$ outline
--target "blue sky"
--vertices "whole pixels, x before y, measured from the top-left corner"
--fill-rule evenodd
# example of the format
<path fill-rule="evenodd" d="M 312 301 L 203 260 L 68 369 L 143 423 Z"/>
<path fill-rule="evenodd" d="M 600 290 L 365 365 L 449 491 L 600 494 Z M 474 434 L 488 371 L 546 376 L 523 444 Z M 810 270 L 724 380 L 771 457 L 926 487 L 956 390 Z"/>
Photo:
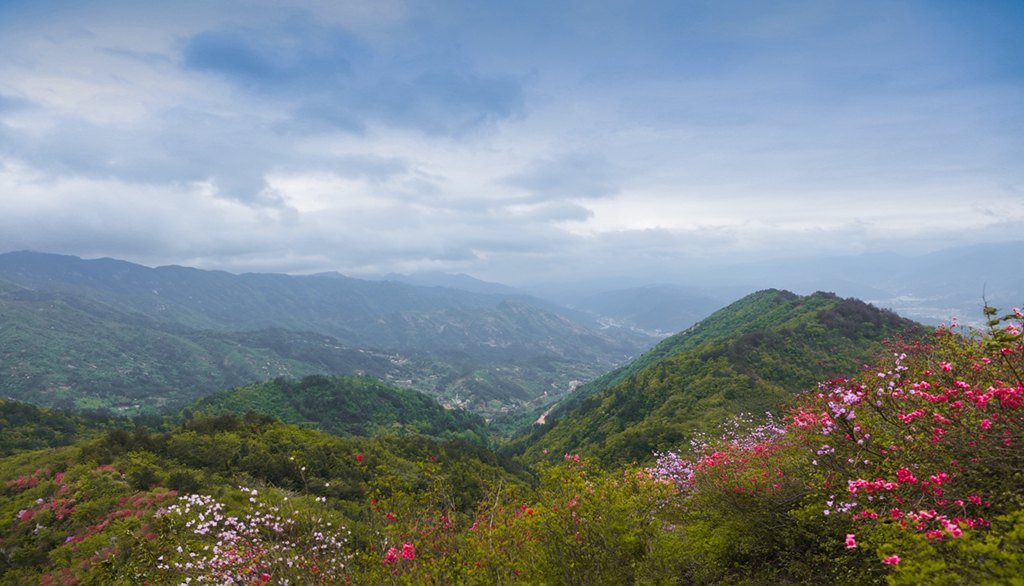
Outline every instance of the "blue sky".
<path fill-rule="evenodd" d="M 444 269 L 511 283 L 598 275 L 650 281 L 695 266 L 770 258 L 893 250 L 925 251 L 958 244 L 1020 239 L 1024 207 L 1024 2 L 786 2 L 477 2 L 330 1 L 310 2 L 39 2 L 0 2 L 0 251 L 25 249 L 242 271 L 381 273 Z"/>

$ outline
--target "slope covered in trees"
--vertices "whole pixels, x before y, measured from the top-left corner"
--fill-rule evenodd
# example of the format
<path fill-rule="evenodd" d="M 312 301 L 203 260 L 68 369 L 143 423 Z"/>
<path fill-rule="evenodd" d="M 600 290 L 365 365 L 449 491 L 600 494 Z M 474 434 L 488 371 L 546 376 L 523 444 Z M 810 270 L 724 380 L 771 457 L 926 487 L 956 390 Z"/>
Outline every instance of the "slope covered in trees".
<path fill-rule="evenodd" d="M 162 324 L 141 315 L 121 312 L 111 307 L 71 293 L 33 291 L 0 282 L 0 392 L 5 396 L 46 406 L 87 409 L 112 409 L 130 413 L 153 412 L 216 390 L 278 376 L 301 376 L 315 373 L 366 372 L 384 376 L 392 363 L 387 355 L 346 348 L 327 336 L 272 330 L 242 333 L 197 331 L 185 327 Z"/>
<path fill-rule="evenodd" d="M 76 413 L 60 410 L 41 408 L 30 404 L 11 400 L 0 400 L 0 458 L 17 452 L 69 445 L 77 441 L 100 435 L 106 430 L 124 427 L 130 423 L 126 419 L 112 417 L 106 414 L 94 412 L 84 412 Z"/>
<path fill-rule="evenodd" d="M 696 433 L 705 432 L 737 413 L 761 414 L 778 409 L 787 398 L 827 377 L 856 372 L 880 350 L 885 339 L 915 330 L 916 324 L 853 299 L 842 299 L 825 292 L 803 297 L 784 291 L 768 290 L 749 295 L 674 337 L 670 337 L 633 362 L 577 390 L 552 411 L 547 421 L 516 441 L 530 459 L 536 459 L 542 450 L 560 452 L 581 450 L 609 464 L 649 459 L 651 453 L 689 440 Z"/>
<path fill-rule="evenodd" d="M 66 291 L 162 322 L 201 330 L 234 331 L 256 330 L 274 327 L 325 334 L 351 345 L 399 351 L 424 351 L 457 353 L 480 360 L 515 360 L 543 356 L 583 360 L 613 361 L 647 343 L 646 339 L 623 332 L 614 338 L 554 313 L 552 304 L 520 295 L 481 294 L 444 287 L 424 287 L 385 281 L 370 281 L 338 276 L 295 276 L 279 274 L 234 274 L 175 266 L 151 268 L 113 259 L 86 260 L 51 254 L 17 252 L 0 255 L 0 280 L 36 291 Z"/>
<path fill-rule="evenodd" d="M 568 391 L 573 380 L 588 380 L 645 348 L 654 339 L 623 330 L 600 331 L 540 300 L 513 295 L 481 294 L 446 288 L 358 280 L 338 276 L 238 275 L 178 267 L 149 268 L 110 259 L 86 261 L 73 257 L 33 253 L 0 254 L 0 353 L 0 394 L 45 405 L 85 408 L 115 408 L 129 413 L 175 405 L 215 390 L 282 376 L 298 378 L 310 374 L 370 375 L 431 394 L 447 402 L 491 415 L 549 402 Z"/>
<path fill-rule="evenodd" d="M 485 422 L 482 418 L 459 409 L 445 409 L 432 398 L 416 391 L 391 387 L 371 378 L 329 377 L 317 375 L 306 377 L 299 381 L 281 379 L 235 388 L 208 396 L 187 407 L 186 412 L 196 415 L 213 416 L 231 413 L 242 415 L 248 412 L 260 413 L 275 417 L 285 422 L 310 426 L 335 435 L 371 436 L 416 433 L 434 437 L 461 438 L 480 444 L 486 444 Z"/>
<path fill-rule="evenodd" d="M 994 332 L 985 338 L 963 337 L 946 328 L 925 339 L 890 346 L 852 378 L 834 378 L 790 399 L 779 418 L 736 427 L 704 443 L 675 446 L 650 465 L 603 468 L 585 453 L 543 454 L 529 475 L 470 443 L 440 441 L 422 436 L 338 437 L 254 415 L 197 417 L 166 433 L 118 430 L 67 447 L 18 453 L 0 460 L 0 584 L 176 584 L 180 583 L 445 584 L 1014 584 L 1024 570 L 1024 495 L 1020 478 L 1024 438 L 1024 313 L 994 318 Z"/>

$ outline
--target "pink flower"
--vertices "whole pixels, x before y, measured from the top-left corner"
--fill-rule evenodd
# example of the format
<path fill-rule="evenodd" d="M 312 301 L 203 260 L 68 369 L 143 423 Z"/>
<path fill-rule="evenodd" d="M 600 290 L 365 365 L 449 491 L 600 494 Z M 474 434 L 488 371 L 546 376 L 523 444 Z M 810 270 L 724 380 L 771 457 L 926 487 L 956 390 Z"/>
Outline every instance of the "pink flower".
<path fill-rule="evenodd" d="M 893 565 L 898 565 L 902 559 L 897 555 L 892 555 L 882 560 L 882 564 Z"/>
<path fill-rule="evenodd" d="M 849 549 L 856 548 L 857 544 L 855 538 L 855 534 L 847 534 L 845 540 L 846 547 Z"/>
<path fill-rule="evenodd" d="M 917 482 L 917 478 L 906 468 L 900 468 L 897 472 L 897 478 L 900 483 L 906 483 L 913 484 Z"/>
<path fill-rule="evenodd" d="M 944 361 L 943 360 L 940 364 L 943 371 L 948 372 L 952 371 L 952 367 L 951 363 Z"/>
<path fill-rule="evenodd" d="M 387 565 L 397 560 L 398 555 L 396 549 L 392 547 L 386 552 L 385 559 L 382 561 L 383 565 Z"/>
<path fill-rule="evenodd" d="M 401 554 L 403 558 L 410 559 L 415 559 L 415 553 L 413 544 L 410 542 L 405 542 L 403 546 L 402 552 Z"/>

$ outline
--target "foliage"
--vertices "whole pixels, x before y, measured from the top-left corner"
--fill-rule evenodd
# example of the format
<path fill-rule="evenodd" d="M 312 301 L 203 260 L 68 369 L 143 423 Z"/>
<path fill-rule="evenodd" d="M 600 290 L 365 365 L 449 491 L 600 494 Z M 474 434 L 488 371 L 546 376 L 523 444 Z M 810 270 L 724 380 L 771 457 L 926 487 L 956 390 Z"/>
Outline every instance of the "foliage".
<path fill-rule="evenodd" d="M 592 454 L 606 465 L 648 460 L 651 452 L 668 450 L 698 433 L 708 431 L 737 413 L 776 411 L 796 393 L 831 375 L 854 371 L 880 351 L 884 340 L 915 328 L 915 324 L 861 302 L 824 293 L 801 297 L 788 292 L 771 290 L 753 294 L 720 311 L 684 333 L 668 339 L 623 370 L 611 375 L 607 382 L 621 381 L 595 394 L 594 388 L 582 389 L 548 418 L 552 421 L 521 436 L 512 451 L 524 450 L 527 460 L 536 459 L 543 448 L 556 452 L 582 450 Z"/>
<path fill-rule="evenodd" d="M 91 437 L 109 429 L 129 425 L 126 420 L 95 412 L 70 413 L 65 411 L 41 408 L 14 400 L 0 400 L 0 457 L 23 451 L 68 445 L 80 440 Z"/>
<path fill-rule="evenodd" d="M 0 460 L 0 584 L 178 584 L 182 583 L 307 584 L 879 584 L 1020 583 L 1024 553 L 1024 380 L 1024 316 L 1017 310 L 1003 316 L 993 311 L 987 335 L 960 335 L 958 326 L 943 327 L 927 339 L 894 340 L 873 362 L 852 376 L 827 379 L 808 393 L 778 396 L 780 416 L 736 416 L 723 427 L 679 427 L 674 448 L 653 454 L 648 467 L 601 464 L 608 454 L 592 443 L 591 456 L 537 446 L 534 468 L 527 470 L 478 443 L 411 433 L 387 436 L 386 429 L 435 431 L 452 425 L 463 438 L 478 423 L 365 379 L 314 378 L 257 385 L 212 399 L 173 430 L 111 429 L 68 446 L 14 453 Z M 687 389 L 733 390 L 739 398 L 777 386 L 787 388 L 820 366 L 776 360 L 766 349 L 781 343 L 782 356 L 815 362 L 820 356 L 803 352 L 796 333 L 810 344 L 832 344 L 835 355 L 874 341 L 875 331 L 900 324 L 862 305 L 824 296 L 803 298 L 810 315 L 793 306 L 775 315 L 789 326 L 706 340 L 672 358 L 710 379 L 687 379 Z M 224 412 L 254 406 L 333 429 L 377 432 L 373 437 L 337 436 L 275 420 L 266 414 Z M 638 417 L 682 400 L 653 387 L 634 407 Z M 608 394 L 604 408 L 621 415 L 629 396 Z M 335 399 L 363 413 L 365 421 L 346 420 L 345 409 L 328 409 Z M 629 380 L 658 380 L 653 362 Z M 759 372 L 773 363 L 779 367 L 759 378 L 733 376 Z"/>
<path fill-rule="evenodd" d="M 1020 575 L 1020 514 L 1024 500 L 1020 476 L 1024 463 L 1020 443 L 1024 438 L 1024 384 L 1018 374 L 1024 366 L 1020 311 L 992 320 L 992 333 L 981 338 L 954 335 L 955 326 L 938 328 L 933 342 L 894 346 L 888 366 L 864 370 L 857 378 L 824 381 L 818 391 L 801 395 L 787 414 L 786 427 L 737 437 L 725 437 L 695 450 L 693 464 L 675 455 L 663 455 L 651 472 L 673 483 L 683 504 L 682 524 L 695 581 L 713 583 L 782 581 L 844 583 L 1003 583 Z"/>
<path fill-rule="evenodd" d="M 58 407 L 116 407 L 136 411 L 170 396 L 173 407 L 207 392 L 282 376 L 296 378 L 311 374 L 371 375 L 408 386 L 491 415 L 536 403 L 550 402 L 569 390 L 569 381 L 589 379 L 651 345 L 653 338 L 624 329 L 600 330 L 541 300 L 516 295 L 475 293 L 444 287 L 422 287 L 387 281 L 369 281 L 334 275 L 233 274 L 180 267 L 149 268 L 111 259 L 83 260 L 73 257 L 25 252 L 0 254 L 0 311 L 12 321 L 0 329 L 0 366 L 0 391 L 16 398 Z M 117 396 L 132 398 L 118 403 Z"/>
<path fill-rule="evenodd" d="M 478 506 L 481 478 L 521 487 L 525 481 L 501 467 L 489 451 L 462 441 L 441 442 L 422 436 L 366 438 L 341 438 L 251 415 L 197 418 L 168 433 L 114 430 L 99 438 L 70 447 L 17 454 L 0 461 L 0 583 L 161 583 L 229 569 L 239 575 L 291 576 L 296 584 L 309 582 L 295 573 L 315 566 L 328 584 L 350 569 L 349 556 L 365 550 L 374 538 L 367 504 L 371 493 L 391 500 L 407 498 L 409 511 L 433 504 L 418 500 L 428 486 L 442 486 L 453 511 L 468 514 Z M 209 526 L 209 534 L 195 534 L 196 507 L 222 511 L 223 518 Z M 233 531 L 238 535 L 233 558 L 224 545 L 214 552 L 213 534 Z M 323 547 L 346 540 L 338 557 Z"/>
<path fill-rule="evenodd" d="M 480 417 L 461 410 L 444 409 L 432 398 L 418 392 L 389 386 L 371 378 L 308 376 L 299 381 L 280 379 L 233 389 L 209 396 L 186 408 L 192 414 L 209 416 L 227 413 L 243 414 L 253 412 L 274 416 L 286 422 L 308 425 L 335 435 L 381 435 L 415 433 L 438 437 L 461 438 L 480 444 L 486 444 L 485 422 Z"/>

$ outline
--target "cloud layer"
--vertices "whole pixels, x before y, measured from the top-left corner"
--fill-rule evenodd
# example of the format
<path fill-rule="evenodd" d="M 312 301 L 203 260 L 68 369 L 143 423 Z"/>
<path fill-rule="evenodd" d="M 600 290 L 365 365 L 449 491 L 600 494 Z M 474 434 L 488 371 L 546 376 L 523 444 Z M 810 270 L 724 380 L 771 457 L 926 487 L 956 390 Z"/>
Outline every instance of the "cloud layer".
<path fill-rule="evenodd" d="M 1024 213 L 1024 47 L 1024 9 L 1014 3 L 993 4 L 984 13 L 956 3 L 690 2 L 527 2 L 523 3 L 325 2 L 288 10 L 277 3 L 135 3 L 98 0 L 70 5 L 45 1 L 0 9 L 0 250 L 29 249 L 236 270 L 378 272 L 445 269 L 511 282 L 604 274 L 645 278 L 710 263 L 818 253 L 852 253 L 901 247 L 922 250 L 961 243 L 1017 239 Z"/>

